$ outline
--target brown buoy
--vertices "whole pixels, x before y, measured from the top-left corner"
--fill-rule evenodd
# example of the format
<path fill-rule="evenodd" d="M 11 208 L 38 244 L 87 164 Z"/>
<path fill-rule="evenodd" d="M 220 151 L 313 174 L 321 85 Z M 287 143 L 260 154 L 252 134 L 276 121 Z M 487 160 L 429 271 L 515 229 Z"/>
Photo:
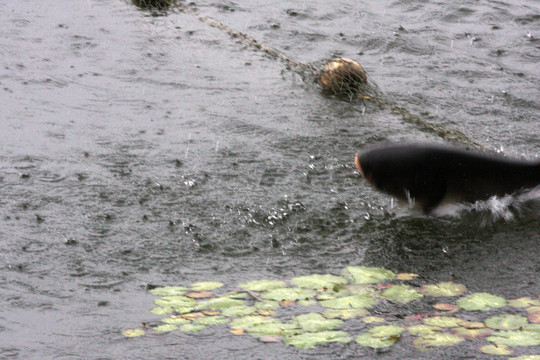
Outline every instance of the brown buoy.
<path fill-rule="evenodd" d="M 335 58 L 328 62 L 324 67 L 320 74 L 320 82 L 324 90 L 335 94 L 348 95 L 353 94 L 359 91 L 361 87 L 367 83 L 367 76 L 365 71 L 361 65 L 353 60 L 345 58 Z"/>

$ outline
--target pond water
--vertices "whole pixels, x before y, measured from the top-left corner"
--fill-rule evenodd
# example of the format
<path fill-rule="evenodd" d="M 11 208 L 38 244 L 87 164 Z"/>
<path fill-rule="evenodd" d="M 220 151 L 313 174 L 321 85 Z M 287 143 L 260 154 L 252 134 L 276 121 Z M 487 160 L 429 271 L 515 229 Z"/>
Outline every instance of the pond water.
<path fill-rule="evenodd" d="M 391 198 L 370 188 L 355 171 L 354 155 L 361 147 L 381 141 L 443 141 L 406 123 L 395 113 L 321 94 L 317 84 L 288 69 L 286 65 L 190 15 L 173 10 L 162 12 L 141 9 L 123 0 L 0 1 L 0 293 L 0 358 L 81 359 L 273 359 L 342 358 L 421 359 L 489 358 L 470 343 L 420 352 L 405 341 L 382 353 L 352 343 L 322 345 L 308 351 L 281 344 L 264 344 L 249 336 L 232 335 L 226 327 L 209 328 L 196 335 L 173 332 L 126 339 L 122 331 L 160 318 L 150 312 L 155 296 L 148 293 L 147 285 L 184 285 L 203 280 L 222 281 L 230 290 L 239 282 L 258 279 L 286 279 L 316 273 L 338 274 L 348 265 L 371 266 L 420 274 L 424 283 L 451 281 L 465 284 L 470 292 L 487 292 L 508 298 L 539 297 L 540 212 L 537 192 L 532 200 L 498 199 L 440 217 L 427 217 L 393 203 Z M 200 1 L 192 8 L 264 43 L 305 64 L 319 64 L 337 55 L 357 59 L 386 94 L 407 109 L 447 128 L 460 130 L 485 147 L 514 157 L 537 158 L 540 154 L 539 120 L 540 110 L 540 5 L 535 1 L 365 1 L 314 1 L 274 3 L 262 1 Z M 522 347 L 515 354 L 534 354 L 534 349 Z"/>

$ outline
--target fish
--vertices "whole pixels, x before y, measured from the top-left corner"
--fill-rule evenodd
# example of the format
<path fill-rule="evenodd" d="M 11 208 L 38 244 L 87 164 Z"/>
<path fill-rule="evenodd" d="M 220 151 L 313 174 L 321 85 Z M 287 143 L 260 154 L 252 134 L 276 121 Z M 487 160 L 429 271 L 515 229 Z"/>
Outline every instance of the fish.
<path fill-rule="evenodd" d="M 426 143 L 399 143 L 378 145 L 359 152 L 355 156 L 356 167 L 362 176 L 377 189 L 399 199 L 411 202 L 425 213 L 430 214 L 442 204 L 458 202 L 463 203 L 473 203 L 480 200 L 486 200 L 493 196 L 511 195 L 540 186 L 540 161 L 513 158 L 445 145 Z"/>

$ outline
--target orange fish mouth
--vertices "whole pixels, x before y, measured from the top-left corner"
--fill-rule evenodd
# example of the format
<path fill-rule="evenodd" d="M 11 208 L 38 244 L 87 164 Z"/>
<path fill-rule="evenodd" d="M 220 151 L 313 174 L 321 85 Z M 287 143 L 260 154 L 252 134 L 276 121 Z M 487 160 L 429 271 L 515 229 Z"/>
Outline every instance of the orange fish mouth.
<path fill-rule="evenodd" d="M 355 157 L 355 163 L 358 170 L 361 176 L 365 177 L 364 173 L 361 166 L 359 158 L 359 154 L 356 154 Z"/>

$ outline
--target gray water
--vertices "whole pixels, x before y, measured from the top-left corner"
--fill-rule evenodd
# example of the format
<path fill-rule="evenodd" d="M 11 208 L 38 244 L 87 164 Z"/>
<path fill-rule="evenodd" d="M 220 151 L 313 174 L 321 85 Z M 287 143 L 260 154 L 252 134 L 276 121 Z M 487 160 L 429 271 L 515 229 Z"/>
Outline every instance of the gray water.
<path fill-rule="evenodd" d="M 133 339 L 123 337 L 122 331 L 159 318 L 149 313 L 155 297 L 147 293 L 147 284 L 173 285 L 205 280 L 223 281 L 229 288 L 242 281 L 267 278 L 284 279 L 315 273 L 338 273 L 347 265 L 379 266 L 398 272 L 416 272 L 427 282 L 454 281 L 466 284 L 470 291 L 484 291 L 510 298 L 539 295 L 540 211 L 514 199 L 509 206 L 501 199 L 443 217 L 426 217 L 392 203 L 390 198 L 371 189 L 355 172 L 354 153 L 366 145 L 381 141 L 443 141 L 403 122 L 398 115 L 369 106 L 363 115 L 361 105 L 322 95 L 311 79 L 304 79 L 278 61 L 183 13 L 142 10 L 123 0 L 0 1 L 0 358 L 41 359 L 285 359 L 373 358 L 376 352 L 353 343 L 320 346 L 313 350 L 300 350 L 280 344 L 263 344 L 248 336 L 234 336 L 223 327 L 210 328 L 196 336 L 179 333 L 156 334 Z M 317 63 L 338 55 L 358 60 L 388 96 L 418 115 L 447 127 L 463 131 L 485 147 L 515 157 L 536 158 L 540 153 L 539 121 L 540 107 L 540 4 L 534 0 L 520 1 L 360 1 L 295 1 L 277 4 L 265 1 L 197 2 L 197 11 L 243 32 L 303 63 Z M 381 359 L 423 358 L 428 359 L 491 358 L 463 345 L 421 353 L 405 343 L 377 355 Z"/>

